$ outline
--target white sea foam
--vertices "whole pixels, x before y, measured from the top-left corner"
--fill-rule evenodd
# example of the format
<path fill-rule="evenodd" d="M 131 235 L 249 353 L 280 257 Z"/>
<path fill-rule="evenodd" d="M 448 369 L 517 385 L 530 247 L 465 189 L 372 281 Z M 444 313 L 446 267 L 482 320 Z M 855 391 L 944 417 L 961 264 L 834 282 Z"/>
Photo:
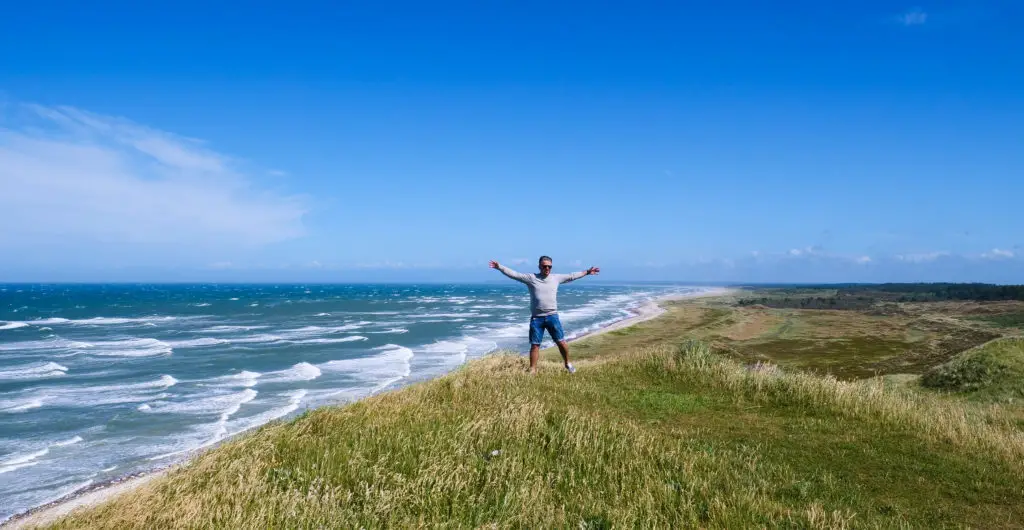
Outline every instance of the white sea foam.
<path fill-rule="evenodd" d="M 465 362 L 469 356 L 477 357 L 494 350 L 498 347 L 496 342 L 468 336 L 456 341 L 438 341 L 423 347 L 422 351 L 427 354 L 439 354 L 453 357 L 453 360 L 459 363 Z"/>
<path fill-rule="evenodd" d="M 254 399 L 259 392 L 248 388 L 239 392 L 232 393 L 216 394 L 192 399 L 188 401 L 171 402 L 167 401 L 157 401 L 146 403 L 149 407 L 143 411 L 156 414 L 163 413 L 198 415 L 209 415 L 216 414 L 221 416 L 225 414 L 234 414 L 242 405 Z"/>
<path fill-rule="evenodd" d="M 403 328 L 390 328 L 386 330 L 376 331 L 362 331 L 362 333 L 369 334 L 401 334 L 408 333 L 410 330 Z"/>
<path fill-rule="evenodd" d="M 259 329 L 264 329 L 268 327 L 263 325 L 248 326 L 240 325 L 218 325 L 203 329 L 194 331 L 196 333 L 230 333 L 254 330 Z"/>
<path fill-rule="evenodd" d="M 177 384 L 179 381 L 171 375 L 165 374 L 154 380 L 139 383 L 110 385 L 90 386 L 81 387 L 73 391 L 87 394 L 94 393 L 121 392 L 132 392 L 159 389 L 166 389 Z"/>
<path fill-rule="evenodd" d="M 478 310 L 522 310 L 528 307 L 524 305 L 500 304 L 495 305 L 478 305 L 470 306 L 469 309 Z"/>
<path fill-rule="evenodd" d="M 44 325 L 67 324 L 77 326 L 96 326 L 117 325 L 140 324 L 162 322 L 167 322 L 176 320 L 180 317 L 168 316 L 152 316 L 150 317 L 138 317 L 134 318 L 118 317 L 96 317 L 84 319 L 76 319 L 54 318 L 28 322 L 34 325 Z"/>
<path fill-rule="evenodd" d="M 287 330 L 283 330 L 279 332 L 282 337 L 286 339 L 299 339 L 356 330 L 366 325 L 371 324 L 371 322 L 359 322 L 361 323 L 348 324 L 340 326 L 327 327 L 319 326 L 308 326 L 300 328 Z"/>
<path fill-rule="evenodd" d="M 52 446 L 61 447 L 75 444 L 84 440 L 79 436 L 72 437 L 73 438 L 53 443 Z"/>
<path fill-rule="evenodd" d="M 259 334 L 246 337 L 234 338 L 230 339 L 230 343 L 245 344 L 272 343 L 284 341 L 284 337 L 278 335 L 268 334 Z"/>
<path fill-rule="evenodd" d="M 174 351 L 171 345 L 163 341 L 151 338 L 130 338 L 121 340 L 109 341 L 99 341 L 91 343 L 89 348 L 84 351 L 90 355 L 110 357 L 145 357 L 169 355 Z"/>
<path fill-rule="evenodd" d="M 189 304 L 195 307 L 208 307 L 212 304 L 208 303 L 199 303 L 195 304 Z"/>
<path fill-rule="evenodd" d="M 485 318 L 493 316 L 488 314 L 483 314 L 473 311 L 474 312 L 456 313 L 417 313 L 406 315 L 410 318 Z"/>
<path fill-rule="evenodd" d="M 372 349 L 378 353 L 372 356 L 331 361 L 318 365 L 323 369 L 332 372 L 343 372 L 358 378 L 376 381 L 382 378 L 401 377 L 408 377 L 411 373 L 411 361 L 414 357 L 414 351 L 405 347 L 393 344 L 388 344 Z"/>
<path fill-rule="evenodd" d="M 46 362 L 44 363 L 33 363 L 11 367 L 0 371 L 0 380 L 15 380 L 38 379 L 56 377 L 65 375 L 69 368 L 54 362 Z"/>
<path fill-rule="evenodd" d="M 74 341 L 58 338 L 49 338 L 44 340 L 15 342 L 10 343 L 0 344 L 0 351 L 23 351 L 46 350 L 71 350 L 88 348 L 93 345 L 87 342 Z"/>
<path fill-rule="evenodd" d="M 44 402 L 43 398 L 35 397 L 31 397 L 26 399 L 6 400 L 0 400 L 0 412 L 7 413 L 18 413 L 33 409 L 42 407 Z"/>
<path fill-rule="evenodd" d="M 11 455 L 0 462 L 0 475 L 20 468 L 32 466 L 40 463 L 39 458 L 49 454 L 51 448 L 72 445 L 82 441 L 82 437 L 76 436 L 70 439 L 55 441 L 40 449 L 25 453 Z"/>
<path fill-rule="evenodd" d="M 259 381 L 262 383 L 277 383 L 303 381 L 308 381 L 318 378 L 322 373 L 318 367 L 306 362 L 300 362 L 287 369 L 268 373 Z"/>
<path fill-rule="evenodd" d="M 111 405 L 147 401 L 167 396 L 159 393 L 175 385 L 178 381 L 172 376 L 165 374 L 156 379 L 137 383 L 49 388 L 37 390 L 12 401 L 0 402 L 0 412 L 14 413 L 46 406 L 77 408 L 88 408 L 103 405 Z"/>
<path fill-rule="evenodd" d="M 195 348 L 212 346 L 226 344 L 230 342 L 229 340 L 225 339 L 205 337 L 195 339 L 178 341 L 171 341 L 167 343 L 174 349 Z"/>
<path fill-rule="evenodd" d="M 232 436 L 279 418 L 283 417 L 297 410 L 308 391 L 304 389 L 300 389 L 284 393 L 283 396 L 288 398 L 288 402 L 284 405 L 240 420 L 238 425 L 234 425 L 230 432 L 225 435 Z"/>
<path fill-rule="evenodd" d="M 7 330 L 20 328 L 29 326 L 26 322 L 14 321 L 10 321 L 0 325 L 0 330 Z"/>
<path fill-rule="evenodd" d="M 313 316 L 320 317 L 324 317 L 331 316 L 331 314 L 329 313 L 323 312 L 315 315 Z"/>
<path fill-rule="evenodd" d="M 243 371 L 236 374 L 216 377 L 210 380 L 212 386 L 235 387 L 251 387 L 256 385 L 259 378 L 262 374 L 258 372 L 248 371 Z"/>
<path fill-rule="evenodd" d="M 355 336 L 350 336 L 338 338 L 317 338 L 293 341 L 296 344 L 330 344 L 351 342 L 358 341 L 365 341 L 369 339 L 363 336 L 353 335 Z"/>

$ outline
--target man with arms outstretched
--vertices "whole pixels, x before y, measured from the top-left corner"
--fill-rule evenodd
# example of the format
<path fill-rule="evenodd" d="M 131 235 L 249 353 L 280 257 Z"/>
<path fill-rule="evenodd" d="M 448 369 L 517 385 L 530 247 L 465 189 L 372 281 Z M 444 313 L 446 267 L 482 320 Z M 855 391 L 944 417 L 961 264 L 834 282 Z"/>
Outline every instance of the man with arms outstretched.
<path fill-rule="evenodd" d="M 552 339 L 558 347 L 564 362 L 565 368 L 571 373 L 575 372 L 574 366 L 570 363 L 567 344 L 564 338 L 564 333 L 557 312 L 556 296 L 559 285 L 593 274 L 598 274 L 601 270 L 597 267 L 592 267 L 585 271 L 568 274 L 552 274 L 552 258 L 543 255 L 539 260 L 539 272 L 534 274 L 519 273 L 494 261 L 490 261 L 490 267 L 497 269 L 510 278 L 521 282 L 527 285 L 531 297 L 530 344 L 530 373 L 535 373 L 544 330 L 547 330 Z"/>

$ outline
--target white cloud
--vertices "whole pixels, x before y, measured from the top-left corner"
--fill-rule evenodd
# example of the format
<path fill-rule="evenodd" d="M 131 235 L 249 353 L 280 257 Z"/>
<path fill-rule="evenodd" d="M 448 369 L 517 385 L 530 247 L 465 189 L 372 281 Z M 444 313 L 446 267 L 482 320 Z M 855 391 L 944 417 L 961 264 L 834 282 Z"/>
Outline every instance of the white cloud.
<path fill-rule="evenodd" d="M 855 258 L 854 261 L 859 264 L 867 264 L 872 262 L 872 259 L 868 256 L 862 256 Z"/>
<path fill-rule="evenodd" d="M 59 247 L 66 243 L 102 243 L 108 251 L 124 255 L 137 248 L 148 248 L 152 259 L 210 250 L 249 249 L 298 237 L 304 233 L 302 218 L 307 209 L 302 198 L 259 189 L 257 182 L 242 170 L 242 162 L 206 149 L 199 141 L 148 128 L 124 119 L 103 116 L 67 107 L 45 107 L 33 105 L 12 105 L 0 108 L 0 218 L 0 224 L 11 229 L 0 230 L 0 245 L 28 248 Z"/>
<path fill-rule="evenodd" d="M 823 255 L 821 247 L 815 246 L 809 246 L 801 249 L 795 248 L 789 250 L 788 253 L 791 256 L 818 256 Z"/>
<path fill-rule="evenodd" d="M 521 265 L 525 264 L 529 262 L 529 260 L 525 258 L 518 258 L 510 260 L 510 263 L 514 265 Z"/>
<path fill-rule="evenodd" d="M 905 26 L 924 25 L 928 19 L 928 14 L 922 8 L 913 8 L 895 17 L 896 22 Z"/>
<path fill-rule="evenodd" d="M 934 261 L 940 258 L 950 256 L 950 253 L 945 251 L 939 251 L 939 252 L 905 254 L 893 256 L 899 261 L 914 263 L 922 263 Z"/>
<path fill-rule="evenodd" d="M 1010 259 L 1015 257 L 1015 253 L 1010 250 L 1006 250 L 995 248 L 990 251 L 982 254 L 981 257 L 985 259 Z"/>

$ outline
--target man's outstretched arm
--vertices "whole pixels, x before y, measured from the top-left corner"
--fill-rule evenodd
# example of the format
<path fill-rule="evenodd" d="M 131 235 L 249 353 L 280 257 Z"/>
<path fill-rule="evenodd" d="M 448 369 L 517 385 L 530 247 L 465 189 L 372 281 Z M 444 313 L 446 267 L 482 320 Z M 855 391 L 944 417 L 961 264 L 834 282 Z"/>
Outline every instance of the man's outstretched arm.
<path fill-rule="evenodd" d="M 524 283 L 528 283 L 529 275 L 515 271 L 498 263 L 498 262 L 492 260 L 489 267 L 497 269 L 506 276 L 514 280 Z"/>
<path fill-rule="evenodd" d="M 560 279 L 560 283 L 565 283 L 570 282 L 589 275 L 597 275 L 601 270 L 597 267 L 592 267 L 587 270 L 564 275 Z"/>

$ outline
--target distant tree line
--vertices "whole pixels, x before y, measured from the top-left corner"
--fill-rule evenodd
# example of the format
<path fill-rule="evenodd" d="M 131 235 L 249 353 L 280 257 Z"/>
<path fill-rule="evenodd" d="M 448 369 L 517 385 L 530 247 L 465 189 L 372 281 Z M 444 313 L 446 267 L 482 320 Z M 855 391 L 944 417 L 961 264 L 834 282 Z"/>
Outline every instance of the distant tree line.
<path fill-rule="evenodd" d="M 742 306 L 759 305 L 776 308 L 865 310 L 880 302 L 913 302 L 958 300 L 967 301 L 989 301 L 1024 300 L 1024 285 L 999 285 L 976 283 L 959 284 L 955 283 L 889 283 L 885 284 L 850 284 L 775 286 L 770 289 L 760 288 L 762 295 L 742 299 L 737 303 Z M 822 296 L 815 292 L 826 290 L 830 292 Z"/>
<path fill-rule="evenodd" d="M 855 285 L 841 288 L 841 292 L 850 293 L 866 293 L 877 292 L 898 296 L 901 301 L 959 300 L 994 301 L 1017 300 L 1024 301 L 1024 285 L 998 285 L 978 283 L 919 283 L 905 284 L 892 283 L 875 285 Z"/>

